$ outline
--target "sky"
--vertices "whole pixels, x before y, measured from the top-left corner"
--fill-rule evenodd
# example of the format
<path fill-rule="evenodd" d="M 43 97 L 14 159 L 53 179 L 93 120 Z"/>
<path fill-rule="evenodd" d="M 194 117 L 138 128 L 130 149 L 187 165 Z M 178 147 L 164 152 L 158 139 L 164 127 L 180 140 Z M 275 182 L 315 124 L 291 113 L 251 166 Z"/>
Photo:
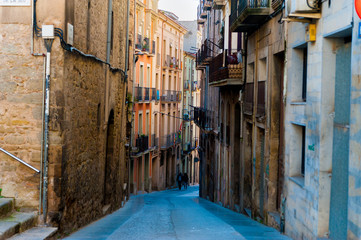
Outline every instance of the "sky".
<path fill-rule="evenodd" d="M 197 7 L 199 3 L 199 0 L 159 0 L 159 4 L 158 8 L 164 10 L 172 12 L 178 16 L 180 21 L 187 21 L 196 20 L 197 16 Z"/>

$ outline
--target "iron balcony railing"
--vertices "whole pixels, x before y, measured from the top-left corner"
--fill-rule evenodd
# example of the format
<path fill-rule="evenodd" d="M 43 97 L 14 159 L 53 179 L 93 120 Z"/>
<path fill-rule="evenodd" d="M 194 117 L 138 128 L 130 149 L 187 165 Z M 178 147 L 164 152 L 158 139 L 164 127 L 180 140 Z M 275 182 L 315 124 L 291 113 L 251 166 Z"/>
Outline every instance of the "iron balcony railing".
<path fill-rule="evenodd" d="M 174 134 L 170 134 L 170 135 L 163 136 L 162 139 L 161 147 L 164 148 L 169 148 L 173 146 L 174 144 Z"/>
<path fill-rule="evenodd" d="M 143 135 L 139 136 L 139 134 L 137 138 L 136 137 L 136 142 L 135 144 L 137 145 L 135 145 L 138 151 L 137 150 L 136 154 L 147 151 L 149 148 L 149 136 Z"/>
<path fill-rule="evenodd" d="M 182 93 L 181 91 L 169 90 L 163 90 L 162 92 L 162 96 L 160 98 L 161 101 L 166 102 L 180 102 L 182 97 Z"/>
<path fill-rule="evenodd" d="M 136 49 L 141 50 L 142 48 L 142 39 L 143 41 L 142 36 L 143 35 L 139 34 L 137 36 L 136 46 L 135 44 Z"/>
<path fill-rule="evenodd" d="M 144 101 L 149 101 L 150 99 L 150 89 L 148 88 L 144 88 Z"/>
<path fill-rule="evenodd" d="M 157 96 L 159 95 L 156 89 L 155 88 L 141 87 L 135 87 L 134 98 L 136 102 L 147 102 L 152 100 L 156 100 L 160 98 Z"/>
<path fill-rule="evenodd" d="M 226 4 L 226 0 L 213 0 L 213 8 L 216 9 L 222 9 Z"/>
<path fill-rule="evenodd" d="M 231 0 L 231 7 L 232 11 L 229 19 L 232 31 L 250 31 L 249 27 L 253 29 L 255 24 L 262 23 L 263 19 L 261 16 L 265 16 L 265 17 L 269 15 L 269 11 L 270 5 L 271 0 Z M 257 16 L 257 18 L 252 19 L 252 16 Z M 245 26 L 248 24 L 253 25 L 253 26 Z"/>
<path fill-rule="evenodd" d="M 219 46 L 210 40 L 206 39 L 199 50 L 198 51 L 196 55 L 196 62 L 197 66 L 202 65 L 208 64 L 212 59 L 214 57 L 218 55 L 222 50 Z"/>
<path fill-rule="evenodd" d="M 227 79 L 240 79 L 241 81 L 243 71 L 242 70 L 242 64 L 238 63 L 238 60 L 237 55 L 229 55 L 227 54 L 227 50 L 225 50 L 225 51 L 214 58 L 212 60 L 209 65 L 209 83 L 212 83 Z"/>
<path fill-rule="evenodd" d="M 134 98 L 134 99 L 136 102 L 143 101 L 144 101 L 143 88 L 144 87 L 135 87 Z"/>
<path fill-rule="evenodd" d="M 194 119 L 193 119 L 196 125 L 202 129 L 207 130 L 213 130 L 218 128 L 218 119 L 217 115 L 214 111 L 205 109 L 203 108 L 195 107 L 194 110 Z"/>

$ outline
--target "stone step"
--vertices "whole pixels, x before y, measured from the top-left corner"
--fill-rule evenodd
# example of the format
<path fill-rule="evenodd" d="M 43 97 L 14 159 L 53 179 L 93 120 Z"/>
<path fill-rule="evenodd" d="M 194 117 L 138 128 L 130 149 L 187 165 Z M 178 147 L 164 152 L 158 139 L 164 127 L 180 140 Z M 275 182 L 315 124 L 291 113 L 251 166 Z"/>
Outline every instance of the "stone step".
<path fill-rule="evenodd" d="M 48 227 L 34 227 L 22 233 L 20 233 L 10 238 L 9 240 L 42 240 L 47 239 L 53 236 L 57 232 L 58 228 Z"/>
<path fill-rule="evenodd" d="M 0 240 L 6 239 L 12 236 L 17 233 L 23 232 L 28 229 L 34 227 L 37 223 L 38 218 L 37 213 L 28 213 L 16 212 L 5 218 L 0 219 Z"/>
<path fill-rule="evenodd" d="M 10 198 L 0 198 L 0 217 L 4 217 L 8 215 L 13 211 L 14 207 L 14 199 Z"/>

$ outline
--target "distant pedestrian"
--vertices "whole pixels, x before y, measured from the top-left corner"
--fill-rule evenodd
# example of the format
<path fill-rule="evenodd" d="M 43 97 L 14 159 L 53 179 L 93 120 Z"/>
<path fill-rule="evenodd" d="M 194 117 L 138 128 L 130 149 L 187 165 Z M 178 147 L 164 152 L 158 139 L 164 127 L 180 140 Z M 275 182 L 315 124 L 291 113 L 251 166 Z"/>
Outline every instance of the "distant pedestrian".
<path fill-rule="evenodd" d="M 182 173 L 180 173 L 177 175 L 177 179 L 179 190 L 181 190 L 183 175 L 182 177 Z"/>
<path fill-rule="evenodd" d="M 189 179 L 187 173 L 184 173 L 183 178 L 184 186 L 186 190 L 188 186 L 188 184 Z"/>

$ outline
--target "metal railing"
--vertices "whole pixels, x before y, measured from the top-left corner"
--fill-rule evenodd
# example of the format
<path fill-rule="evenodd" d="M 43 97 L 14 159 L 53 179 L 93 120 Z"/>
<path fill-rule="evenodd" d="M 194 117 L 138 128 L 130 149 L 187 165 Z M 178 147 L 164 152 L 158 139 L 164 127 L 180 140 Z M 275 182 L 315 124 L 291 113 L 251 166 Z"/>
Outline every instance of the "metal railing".
<path fill-rule="evenodd" d="M 270 6 L 270 0 L 232 0 L 232 4 L 231 2 L 232 7 L 232 11 L 230 17 L 230 23 L 231 25 L 236 21 L 238 17 L 242 15 L 246 9 L 252 9 L 265 8 L 269 8 Z M 237 6 L 238 4 L 238 8 Z"/>
<path fill-rule="evenodd" d="M 141 87 L 135 87 L 134 98 L 136 102 L 148 101 L 152 100 L 156 100 L 157 92 L 155 88 Z"/>
<path fill-rule="evenodd" d="M 134 97 L 135 101 L 143 101 L 143 88 L 141 87 L 135 87 Z"/>
<path fill-rule="evenodd" d="M 163 148 L 168 148 L 174 146 L 176 144 L 182 143 L 181 142 L 181 131 L 179 131 L 174 133 L 173 133 L 162 137 L 161 146 Z"/>
<path fill-rule="evenodd" d="M 215 111 L 209 110 L 202 108 L 195 107 L 194 110 L 194 119 L 193 119 L 196 125 L 201 128 L 207 130 L 213 130 L 218 128 L 218 116 Z"/>
<path fill-rule="evenodd" d="M 137 147 L 138 151 L 137 153 L 140 153 L 145 151 L 149 149 L 149 136 L 141 135 L 143 136 L 138 136 L 138 138 L 136 140 L 135 146 Z"/>
<path fill-rule="evenodd" d="M 19 158 L 10 153 L 5 150 L 1 148 L 0 147 L 0 151 L 1 151 L 14 159 L 26 166 L 38 173 L 40 173 L 40 170 L 37 169 L 29 164 L 25 162 Z"/>
<path fill-rule="evenodd" d="M 212 58 L 218 55 L 222 50 L 219 46 L 210 40 L 208 39 L 206 39 L 199 50 L 198 51 L 196 55 L 196 62 L 197 66 L 208 62 L 212 60 Z"/>
<path fill-rule="evenodd" d="M 152 101 L 156 101 L 157 99 L 157 92 L 156 88 L 150 88 L 151 94 L 151 99 Z"/>
<path fill-rule="evenodd" d="M 238 60 L 236 55 L 229 55 L 227 54 L 228 50 L 225 50 L 225 51 L 214 58 L 212 60 L 209 65 L 209 72 L 210 78 L 209 82 L 211 83 L 230 78 L 237 79 L 241 79 L 243 74 L 242 69 L 242 65 L 238 63 Z"/>
<path fill-rule="evenodd" d="M 150 88 L 144 88 L 144 101 L 149 101 L 150 99 Z"/>
<path fill-rule="evenodd" d="M 163 90 L 162 95 L 160 98 L 161 101 L 168 102 L 177 102 L 181 101 L 182 96 L 182 92 L 181 91 L 169 90 Z"/>

